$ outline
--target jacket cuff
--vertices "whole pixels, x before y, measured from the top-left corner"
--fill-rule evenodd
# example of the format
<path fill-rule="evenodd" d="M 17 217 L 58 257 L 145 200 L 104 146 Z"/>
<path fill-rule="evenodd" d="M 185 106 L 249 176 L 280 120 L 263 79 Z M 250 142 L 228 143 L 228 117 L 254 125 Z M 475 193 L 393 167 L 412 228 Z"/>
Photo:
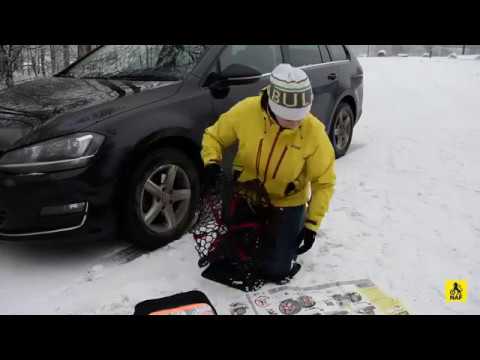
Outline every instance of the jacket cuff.
<path fill-rule="evenodd" d="M 204 165 L 205 167 L 212 164 L 216 164 L 219 165 L 219 161 L 215 160 L 211 160 L 207 161 Z"/>
<path fill-rule="evenodd" d="M 317 223 L 312 220 L 308 220 L 308 218 L 305 222 L 304 226 L 308 229 L 312 231 L 317 232 L 320 226 L 321 225 Z"/>

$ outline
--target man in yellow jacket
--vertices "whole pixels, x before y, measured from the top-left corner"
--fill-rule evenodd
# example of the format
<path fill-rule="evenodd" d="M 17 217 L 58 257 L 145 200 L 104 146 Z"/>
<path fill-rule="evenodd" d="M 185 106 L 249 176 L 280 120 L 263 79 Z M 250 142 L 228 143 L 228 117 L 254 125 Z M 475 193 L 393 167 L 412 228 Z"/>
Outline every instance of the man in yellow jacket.
<path fill-rule="evenodd" d="M 236 179 L 240 182 L 259 179 L 270 197 L 270 201 L 280 212 L 280 219 L 273 239 L 274 243 L 264 262 L 262 270 L 268 279 L 281 279 L 292 276 L 301 268 L 295 262 L 297 255 L 305 252 L 312 247 L 316 234 L 327 211 L 334 191 L 335 179 L 335 154 L 323 124 L 310 112 L 313 99 L 312 88 L 307 74 L 302 70 L 286 64 L 280 64 L 271 73 L 269 86 L 258 96 L 246 98 L 238 103 L 220 117 L 214 125 L 206 129 L 203 137 L 201 154 L 205 167 L 207 183 L 212 183 L 221 171 L 220 164 L 224 150 L 237 141 L 239 146 L 233 164 Z"/>

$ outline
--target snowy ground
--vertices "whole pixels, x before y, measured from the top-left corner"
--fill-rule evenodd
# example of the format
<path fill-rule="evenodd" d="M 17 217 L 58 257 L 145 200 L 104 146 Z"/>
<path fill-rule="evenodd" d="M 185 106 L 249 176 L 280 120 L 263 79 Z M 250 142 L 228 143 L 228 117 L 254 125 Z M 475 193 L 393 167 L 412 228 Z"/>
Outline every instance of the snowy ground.
<path fill-rule="evenodd" d="M 338 185 L 328 214 L 313 250 L 302 257 L 303 269 L 290 285 L 307 286 L 330 282 L 369 278 L 386 293 L 401 300 L 407 309 L 413 314 L 480 314 L 480 182 L 480 157 L 478 153 L 480 122 L 477 116 L 480 90 L 480 61 L 464 58 L 454 59 L 404 58 L 360 58 L 365 72 L 364 113 L 356 130 L 349 154 L 337 162 Z M 222 314 L 227 314 L 229 305 L 245 294 L 201 278 L 198 261 L 190 235 L 162 249 L 138 257 L 125 249 L 127 245 L 114 242 L 98 244 L 0 243 L 0 314 L 130 314 L 138 301 L 195 289 L 203 290 Z M 445 303 L 444 284 L 447 279 L 467 279 L 469 286 L 467 303 Z"/>

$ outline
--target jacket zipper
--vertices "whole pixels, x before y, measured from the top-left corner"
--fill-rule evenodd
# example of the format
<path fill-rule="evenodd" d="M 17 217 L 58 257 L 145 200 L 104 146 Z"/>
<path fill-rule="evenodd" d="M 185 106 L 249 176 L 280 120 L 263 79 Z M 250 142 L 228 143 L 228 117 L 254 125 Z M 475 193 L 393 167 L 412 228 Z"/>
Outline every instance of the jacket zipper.
<path fill-rule="evenodd" d="M 268 170 L 272 155 L 276 145 L 278 138 L 280 134 L 281 130 L 279 130 L 277 134 L 271 149 L 268 159 L 267 164 L 265 170 L 263 183 L 264 185 L 267 179 L 267 174 Z"/>
<path fill-rule="evenodd" d="M 257 179 L 259 175 L 259 166 L 260 162 L 261 154 L 263 143 L 263 137 L 259 142 L 258 148 L 257 151 L 256 165 L 256 169 Z"/>
<path fill-rule="evenodd" d="M 279 162 L 278 162 L 273 175 L 272 179 L 275 179 L 281 163 L 282 163 L 284 157 L 288 149 L 288 148 L 286 145 L 285 147 L 280 158 Z"/>

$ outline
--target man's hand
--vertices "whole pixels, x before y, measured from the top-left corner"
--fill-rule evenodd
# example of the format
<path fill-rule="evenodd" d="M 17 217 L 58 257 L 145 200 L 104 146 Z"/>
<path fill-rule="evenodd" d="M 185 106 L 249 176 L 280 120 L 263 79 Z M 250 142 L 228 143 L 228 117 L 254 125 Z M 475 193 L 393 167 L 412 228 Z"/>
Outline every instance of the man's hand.
<path fill-rule="evenodd" d="M 304 228 L 301 233 L 301 237 L 303 234 L 303 244 L 298 248 L 297 253 L 298 255 L 303 254 L 309 250 L 310 250 L 313 245 L 315 241 L 316 236 L 316 232 L 313 231 L 307 228 Z"/>

